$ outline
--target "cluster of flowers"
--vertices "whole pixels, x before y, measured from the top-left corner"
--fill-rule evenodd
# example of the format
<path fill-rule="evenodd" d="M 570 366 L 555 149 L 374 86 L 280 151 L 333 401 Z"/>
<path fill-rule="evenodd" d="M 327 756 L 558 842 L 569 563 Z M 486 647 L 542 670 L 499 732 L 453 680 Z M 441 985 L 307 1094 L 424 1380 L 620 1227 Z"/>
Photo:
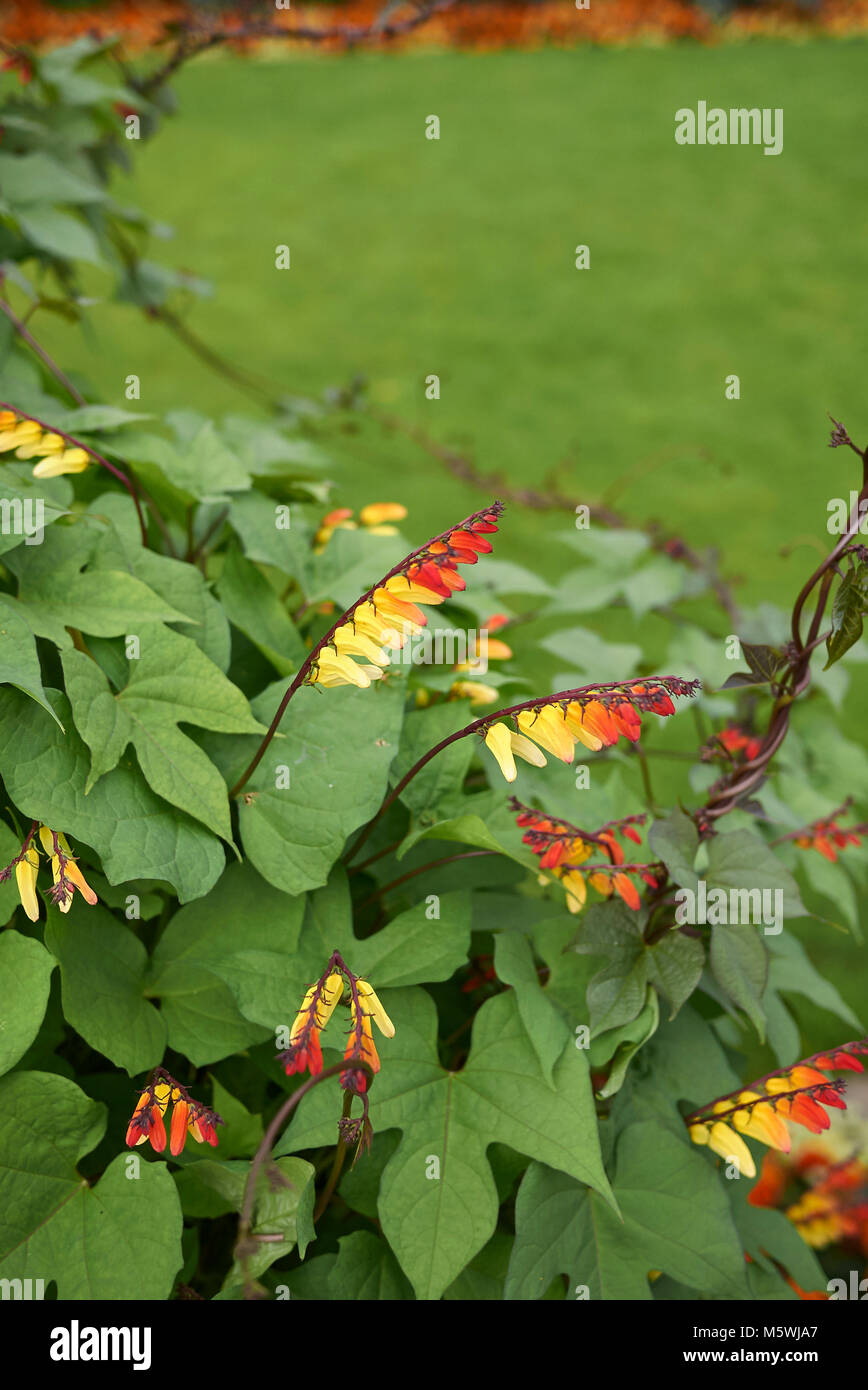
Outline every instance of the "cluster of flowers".
<path fill-rule="evenodd" d="M 502 504 L 495 502 L 491 507 L 466 519 L 460 526 L 443 533 L 412 554 L 346 612 L 317 649 L 308 676 L 309 683 L 330 687 L 351 684 L 365 689 L 381 677 L 390 661 L 389 648 L 400 650 L 411 635 L 420 633 L 428 621 L 418 605 L 439 605 L 467 584 L 458 571 L 458 564 L 476 564 L 479 554 L 491 552 L 492 546 L 486 535 L 497 531 Z M 366 665 L 353 660 L 359 656 Z"/>
<path fill-rule="evenodd" d="M 839 819 L 848 809 L 852 799 L 848 798 L 846 802 L 828 817 L 816 820 L 806 827 L 804 831 L 791 837 L 796 846 L 807 849 L 813 848 L 830 861 L 834 863 L 837 859 L 837 851 L 850 846 L 860 846 L 863 838 L 868 832 L 868 823 L 860 823 L 847 828 L 841 827 L 838 823 Z"/>
<path fill-rule="evenodd" d="M 566 889 L 568 910 L 574 914 L 581 911 L 586 901 L 588 884 L 605 897 L 616 894 L 634 910 L 640 907 L 639 893 L 628 875 L 635 874 L 653 889 L 658 886 L 665 871 L 660 864 L 626 864 L 623 850 L 616 837 L 620 835 L 640 845 L 641 839 L 636 827 L 644 824 L 646 815 L 634 815 L 610 822 L 594 833 L 585 831 L 571 824 L 525 806 L 513 796 L 508 804 L 516 814 L 516 824 L 525 830 L 522 839 L 539 859 L 540 869 L 552 872 Z M 586 864 L 596 848 L 604 850 L 609 863 Z"/>
<path fill-rule="evenodd" d="M 363 507 L 359 513 L 358 522 L 354 518 L 354 511 L 350 508 L 338 508 L 331 511 L 322 518 L 313 540 L 313 548 L 318 554 L 323 552 L 336 529 L 356 530 L 360 527 L 371 534 L 388 536 L 397 534 L 397 528 L 390 523 L 402 521 L 407 515 L 407 509 L 401 503 L 373 503 Z"/>
<path fill-rule="evenodd" d="M 64 834 L 34 821 L 23 843 L 18 855 L 0 871 L 0 882 L 8 881 L 14 868 L 19 896 L 27 916 L 34 922 L 39 919 L 39 899 L 36 889 L 40 859 L 36 843 L 36 832 L 46 855 L 50 858 L 53 880 L 49 895 L 64 914 L 70 910 L 76 887 L 89 905 L 94 905 L 98 899 L 80 871 Z"/>
<path fill-rule="evenodd" d="M 506 722 L 488 723 L 483 732 L 486 745 L 495 757 L 506 780 L 512 783 L 516 776 L 515 755 L 539 768 L 547 765 L 542 749 L 567 763 L 572 763 L 576 742 L 595 752 L 615 744 L 622 735 L 633 742 L 638 741 L 641 729 L 640 710 L 668 717 L 676 712 L 672 697 L 692 696 L 699 687 L 699 681 L 687 681 L 678 677 L 655 677 L 642 680 L 621 682 L 560 692 L 544 700 L 533 701 L 500 712 L 514 718 L 516 731 Z"/>
<path fill-rule="evenodd" d="M 312 1077 L 322 1072 L 323 1062 L 320 1035 L 343 997 L 345 984 L 348 990 L 351 1023 L 343 1060 L 350 1064 L 340 1077 L 342 1087 L 357 1094 L 364 1094 L 368 1088 L 367 1071 L 351 1067 L 353 1062 L 362 1062 L 373 1073 L 379 1072 L 380 1064 L 372 1032 L 372 1019 L 386 1038 L 393 1038 L 395 1028 L 370 984 L 350 972 L 338 952 L 334 952 L 325 971 L 318 981 L 307 990 L 290 1032 L 289 1046 L 279 1056 L 287 1075 L 309 1071 Z"/>
<path fill-rule="evenodd" d="M 11 410 L 3 408 L 0 412 L 0 453 L 14 452 L 15 457 L 22 460 L 39 459 L 33 470 L 33 476 L 39 478 L 51 478 L 62 474 L 81 473 L 92 463 L 91 457 L 85 449 L 71 444 L 64 436 L 44 429 L 42 425 L 32 419 L 20 416 Z"/>
<path fill-rule="evenodd" d="M 748 733 L 735 724 L 729 724 L 708 742 L 702 750 L 701 755 L 703 761 L 710 761 L 720 756 L 721 747 L 732 760 L 738 754 L 743 754 L 744 760 L 751 761 L 759 753 L 761 746 L 761 739 L 754 735 Z"/>
<path fill-rule="evenodd" d="M 216 1146 L 218 1142 L 216 1126 L 225 1123 L 214 1111 L 192 1099 L 184 1087 L 162 1068 L 156 1068 L 149 1084 L 141 1094 L 126 1134 L 126 1144 L 133 1148 L 149 1140 L 155 1152 L 165 1151 L 167 1139 L 164 1118 L 169 1104 L 173 1106 L 170 1128 L 170 1154 L 177 1157 L 183 1150 L 189 1133 L 196 1142 Z"/>
<path fill-rule="evenodd" d="M 868 1255 L 868 1165 L 852 1153 L 840 1157 L 825 1146 L 807 1143 L 787 1159 L 773 1150 L 765 1154 L 759 1178 L 747 1198 L 751 1205 L 781 1209 L 796 1226 L 806 1243 L 818 1250 L 837 1243 L 854 1244 Z M 794 1183 L 803 1185 L 796 1201 L 787 1201 L 787 1195 Z"/>
<path fill-rule="evenodd" d="M 817 1135 L 830 1127 L 830 1119 L 823 1106 L 846 1110 L 846 1104 L 841 1097 L 845 1085 L 843 1081 L 832 1081 L 823 1073 L 838 1070 L 864 1071 L 859 1055 L 868 1055 L 868 1038 L 843 1045 L 826 1054 L 818 1054 L 793 1067 L 770 1074 L 746 1088 L 720 1098 L 685 1117 L 689 1135 L 694 1143 L 709 1147 L 714 1153 L 737 1166 L 742 1175 L 752 1177 L 756 1174 L 753 1158 L 741 1135 L 745 1135 L 782 1152 L 789 1152 L 791 1140 L 786 1121 L 798 1123 Z"/>

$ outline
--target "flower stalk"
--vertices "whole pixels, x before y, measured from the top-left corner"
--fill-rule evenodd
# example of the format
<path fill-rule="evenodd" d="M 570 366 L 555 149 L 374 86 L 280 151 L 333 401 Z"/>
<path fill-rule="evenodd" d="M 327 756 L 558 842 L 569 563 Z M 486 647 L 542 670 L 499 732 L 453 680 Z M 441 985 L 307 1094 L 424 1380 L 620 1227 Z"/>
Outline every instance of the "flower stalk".
<path fill-rule="evenodd" d="M 345 857 L 345 863 L 351 862 L 378 822 L 415 776 L 438 754 L 453 743 L 474 733 L 481 735 L 495 755 L 508 780 L 513 780 L 515 773 L 511 757 L 512 751 L 542 767 L 546 762 L 536 746 L 540 743 L 565 761 L 572 761 L 575 742 L 580 741 L 595 750 L 615 742 L 621 733 L 635 741 L 638 736 L 639 717 L 637 709 L 665 714 L 675 713 L 670 696 L 693 696 L 699 688 L 699 682 L 680 677 L 655 677 L 590 685 L 524 701 L 485 715 L 446 737 L 427 751 L 399 781 L 364 828 Z M 514 716 L 522 733 L 515 734 L 499 721 Z M 495 743 L 491 730 L 504 729 L 507 736 Z M 586 709 L 593 717 L 583 717 Z"/>
<path fill-rule="evenodd" d="M 316 680 L 325 685 L 350 683 L 366 687 L 383 673 L 379 666 L 359 667 L 350 659 L 353 654 L 370 655 L 369 645 L 388 636 L 392 645 L 398 645 L 410 631 L 426 622 L 416 603 L 438 603 L 465 585 L 456 568 L 458 563 L 476 563 L 478 549 L 491 549 L 487 542 L 482 543 L 481 532 L 496 531 L 503 504 L 497 501 L 439 534 L 408 555 L 342 613 L 307 656 L 284 695 L 254 757 L 230 791 L 229 798 L 237 798 L 262 759 L 279 726 L 293 696 L 304 683 Z M 406 600 L 401 598 L 401 585 L 389 588 L 393 581 L 407 578 Z M 465 541 L 461 546 L 451 545 L 457 535 Z M 387 654 L 380 648 L 378 655 L 387 664 Z M 342 652 L 339 634 L 347 633 Z M 468 538 L 476 538 L 474 548 Z"/>

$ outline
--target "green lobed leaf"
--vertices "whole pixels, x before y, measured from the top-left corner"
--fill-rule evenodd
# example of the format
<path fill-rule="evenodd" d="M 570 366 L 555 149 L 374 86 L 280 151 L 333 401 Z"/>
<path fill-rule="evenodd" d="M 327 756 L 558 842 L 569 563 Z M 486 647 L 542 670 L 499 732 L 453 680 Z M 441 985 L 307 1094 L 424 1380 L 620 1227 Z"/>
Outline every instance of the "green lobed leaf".
<path fill-rule="evenodd" d="M 297 1158 L 279 1158 L 259 1170 L 250 1235 L 281 1236 L 281 1239 L 258 1242 L 247 1260 L 247 1276 L 255 1281 L 277 1260 L 290 1255 L 297 1245 L 301 1256 L 314 1236 L 313 1220 L 315 1170 L 312 1164 Z M 221 1201 L 218 1207 L 204 1208 L 211 1214 L 222 1214 L 220 1210 L 240 1212 L 250 1166 L 249 1162 L 201 1159 L 185 1167 L 183 1188 L 187 1199 L 199 1189 L 215 1193 Z M 244 1282 L 241 1262 L 236 1257 L 223 1282 L 220 1297 L 227 1297 Z M 193 1201 L 191 1210 L 199 1210 Z"/>
<path fill-rule="evenodd" d="M 33 547 L 44 542 L 44 536 L 40 539 L 41 528 L 49 526 L 67 513 L 67 508 L 72 496 L 72 489 L 67 478 L 47 479 L 33 479 L 31 467 L 9 461 L 6 455 L 0 478 L 0 555 L 24 547 Z"/>
<path fill-rule="evenodd" d="M 45 932 L 46 945 L 55 957 L 61 969 L 63 1012 L 67 1021 L 92 1047 L 133 1076 L 157 1065 L 162 1059 L 166 1044 L 166 1023 L 156 1008 L 143 996 L 147 956 L 144 946 L 133 932 L 99 905 L 87 906 L 76 893 L 71 909 L 66 915 L 50 906 Z"/>
<path fill-rule="evenodd" d="M 413 1291 L 386 1242 L 369 1231 L 356 1231 L 338 1240 L 338 1253 L 318 1257 L 285 1275 L 292 1299 L 302 1301 L 399 1301 L 413 1299 Z"/>
<path fill-rule="evenodd" d="M 577 1049 L 568 1049 L 555 1068 L 554 1085 L 548 1086 L 523 1026 L 513 991 L 487 1000 L 475 1018 L 469 1061 L 459 1073 L 444 1072 L 437 1060 L 435 1007 L 428 996 L 418 989 L 391 996 L 389 1009 L 397 1031 L 370 1094 L 370 1116 L 375 1132 L 395 1127 L 403 1131 L 402 1142 L 384 1171 L 378 1206 L 382 1230 L 419 1299 L 438 1299 L 495 1231 L 499 1199 L 486 1155 L 487 1145 L 498 1142 L 593 1185 L 608 1203 L 612 1195 L 602 1165 L 586 1058 Z M 287 1134 L 278 1142 L 277 1152 L 295 1151 L 334 1142 L 337 1095 L 324 1084 L 306 1096 Z"/>
<path fill-rule="evenodd" d="M 257 566 L 243 556 L 238 545 L 231 545 L 225 553 L 223 570 L 218 585 L 220 599 L 230 622 L 247 636 L 282 677 L 297 670 L 307 654 L 304 644 L 286 609 Z"/>
<path fill-rule="evenodd" d="M 268 883 L 294 895 L 324 884 L 349 835 L 374 815 L 386 793 L 388 767 L 396 752 L 403 712 L 402 692 L 394 688 L 359 690 L 352 687 L 324 690 L 304 686 L 297 691 L 263 761 L 248 782 L 239 801 L 239 826 L 245 852 Z M 286 686 L 278 684 L 253 701 L 254 714 L 270 723 Z M 290 786 L 277 785 L 287 779 L 278 769 L 287 768 Z M 251 758 L 257 745 L 250 744 Z"/>
<path fill-rule="evenodd" d="M 768 977 L 768 954 L 755 927 L 748 924 L 719 924 L 712 925 L 709 961 L 712 973 L 725 992 L 748 1016 L 756 1028 L 761 1042 L 765 1040 L 766 1017 L 761 1001 Z"/>
<path fill-rule="evenodd" d="M 105 1107 L 86 1096 L 73 1082 L 55 1074 L 17 1071 L 0 1080 L 0 1278 L 39 1278 L 56 1283 L 59 1300 L 167 1300 L 181 1262 L 181 1210 L 175 1185 L 164 1163 L 140 1163 L 137 1177 L 128 1177 L 128 1156 L 119 1153 L 93 1188 L 76 1172 L 76 1162 L 99 1142 L 105 1127 Z"/>
<path fill-rule="evenodd" d="M 592 1035 L 628 1024 L 638 1017 L 646 1002 L 646 986 L 654 983 L 670 1001 L 673 1018 L 697 986 L 704 964 L 704 952 L 700 942 L 672 931 L 653 944 L 647 944 L 642 936 L 640 915 L 618 901 L 611 900 L 588 908 L 580 918 L 574 948 L 577 953 L 605 956 L 610 963 L 589 982 L 588 995 Z"/>
<path fill-rule="evenodd" d="M 665 817 L 654 821 L 649 830 L 649 845 L 654 853 L 666 867 L 674 882 L 694 892 L 699 880 L 694 868 L 699 839 L 694 821 L 682 811 L 677 809 Z"/>
<path fill-rule="evenodd" d="M 71 627 L 96 636 L 108 637 L 140 632 L 142 624 L 162 621 L 188 623 L 186 615 L 153 591 L 133 574 L 119 570 L 84 568 L 89 564 L 98 540 L 97 532 L 82 521 L 72 526 L 54 526 L 47 531 L 42 545 L 29 550 L 23 545 L 8 556 L 7 563 L 20 580 L 19 603 L 34 632 L 53 639 L 61 648 L 72 644 L 64 629 Z"/>
<path fill-rule="evenodd" d="M 0 684 L 11 684 L 35 700 L 56 720 L 54 711 L 46 698 L 34 634 L 26 620 L 18 610 L 14 600 L 0 593 Z"/>
<path fill-rule="evenodd" d="M 662 1126 L 649 1120 L 629 1127 L 618 1141 L 614 1191 L 623 1218 L 621 1222 L 595 1192 L 538 1163 L 531 1164 L 519 1190 L 516 1206 L 516 1237 L 504 1296 L 511 1300 L 541 1298 L 557 1275 L 566 1275 L 572 1292 L 584 1285 L 591 1300 L 651 1300 L 648 1272 L 659 1269 L 704 1295 L 719 1298 L 746 1297 L 743 1252 L 731 1216 L 727 1199 L 714 1171 L 684 1137 L 683 1141 Z"/>
<path fill-rule="evenodd" d="M 252 716 L 246 698 L 190 639 L 159 624 L 140 624 L 137 629 L 140 657 L 130 661 L 127 685 L 115 696 L 99 666 L 83 653 L 72 649 L 61 653 L 65 679 L 77 729 L 93 754 L 86 792 L 117 764 L 127 745 L 133 742 L 144 777 L 156 793 L 187 812 L 228 841 L 232 837 L 227 789 L 223 778 L 204 752 L 177 728 L 179 721 L 225 733 L 266 732 Z"/>
<path fill-rule="evenodd" d="M 636 1019 L 608 1032 L 599 1034 L 592 1040 L 589 1050 L 589 1062 L 593 1072 L 607 1070 L 606 1079 L 596 1092 L 601 1099 L 607 1099 L 617 1094 L 624 1082 L 629 1065 L 638 1052 L 653 1036 L 658 1028 L 660 1015 L 658 996 L 652 986 L 648 984 L 644 1007 Z"/>
<path fill-rule="evenodd" d="M 415 817 L 425 820 L 448 818 L 450 808 L 456 807 L 461 798 L 461 789 L 475 751 L 476 737 L 457 740 L 432 759 L 410 782 L 401 794 L 401 800 Z M 479 711 L 472 712 L 466 701 L 456 700 L 409 712 L 403 722 L 399 749 L 389 779 L 396 784 L 424 754 L 445 738 L 471 723 Z"/>
<path fill-rule="evenodd" d="M 92 504 L 93 510 L 111 521 L 113 526 L 102 538 L 93 553 L 92 569 L 123 569 L 149 586 L 155 594 L 170 603 L 182 616 L 183 635 L 191 639 L 223 673 L 228 669 L 231 652 L 231 639 L 228 620 L 222 606 L 211 592 L 205 577 L 196 566 L 143 548 L 138 522 L 131 500 L 124 494 L 114 492 L 100 495 Z"/>
<path fill-rule="evenodd" d="M 516 933 L 500 933 L 495 936 L 494 949 L 495 972 L 501 981 L 514 989 L 521 1018 L 538 1059 L 547 1083 L 552 1084 L 554 1067 L 571 1035 L 566 1022 L 541 985 L 530 944 L 525 936 Z"/>
<path fill-rule="evenodd" d="M 325 887 L 310 894 L 299 940 L 272 950 L 255 949 L 245 936 L 235 953 L 224 955 L 210 967 L 229 987 L 242 1016 L 271 1030 L 291 1022 L 310 983 L 321 976 L 333 951 L 339 951 L 352 972 L 370 979 L 377 990 L 447 979 L 468 959 L 471 915 L 470 894 L 460 891 L 438 895 L 437 916 L 432 918 L 424 901 L 401 914 L 372 936 L 359 941 L 354 934 L 349 896 L 343 871 L 336 868 Z"/>
<path fill-rule="evenodd" d="M 62 828 L 67 835 L 93 848 L 101 858 L 102 868 L 111 883 L 126 883 L 139 877 L 170 881 L 182 902 L 206 894 L 221 872 L 226 860 L 219 841 L 196 822 L 165 805 L 148 787 L 138 770 L 122 764 L 84 795 L 91 757 L 74 728 L 67 699 L 62 693 L 48 690 L 48 699 L 67 732 L 64 737 L 57 723 L 19 692 L 0 688 L 0 769 L 8 794 L 23 815 Z"/>
<path fill-rule="evenodd" d="M 264 1028 L 244 1017 L 228 984 L 221 977 L 220 970 L 244 948 L 252 953 L 262 952 L 274 959 L 296 956 L 305 906 L 305 897 L 291 898 L 263 882 L 250 864 L 230 864 L 210 894 L 179 910 L 170 920 L 153 953 L 147 992 L 159 998 L 170 1045 L 200 1067 L 265 1040 L 275 1026 L 292 1012 L 293 998 L 289 996 Z"/>
<path fill-rule="evenodd" d="M 198 500 L 224 499 L 229 493 L 249 490 L 251 483 L 250 475 L 234 451 L 225 444 L 213 422 L 191 412 L 175 411 L 166 416 L 167 422 L 176 428 L 176 438 L 171 441 L 159 435 L 136 432 L 125 436 L 124 450 L 150 486 L 151 472 L 156 471 L 172 488 Z"/>
<path fill-rule="evenodd" d="M 4 982 L 0 1000 L 0 1074 L 9 1071 L 27 1051 L 37 1036 L 44 1016 L 49 997 L 51 977 L 55 961 L 39 942 L 10 929 L 0 934 L 0 978 Z"/>
<path fill-rule="evenodd" d="M 754 909 L 762 901 L 764 914 L 765 899 L 760 899 L 756 895 L 781 893 L 782 911 L 785 917 L 807 916 L 807 910 L 801 900 L 797 883 L 775 853 L 760 836 L 747 829 L 716 835 L 708 844 L 708 866 L 704 876 L 708 887 L 752 892 L 755 896 L 750 900 L 751 914 L 755 920 L 760 914 Z M 773 895 L 767 902 L 775 903 Z M 743 913 L 740 920 L 745 920 Z"/>

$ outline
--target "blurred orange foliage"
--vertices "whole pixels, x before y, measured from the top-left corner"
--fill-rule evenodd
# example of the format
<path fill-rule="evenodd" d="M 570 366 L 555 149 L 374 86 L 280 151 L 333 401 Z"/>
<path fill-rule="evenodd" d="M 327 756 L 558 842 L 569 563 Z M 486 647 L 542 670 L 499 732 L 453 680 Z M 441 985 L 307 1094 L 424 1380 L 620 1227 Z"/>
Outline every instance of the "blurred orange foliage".
<path fill-rule="evenodd" d="M 482 0 L 478 3 L 459 4 L 406 35 L 382 41 L 394 47 L 531 48 L 546 45 L 571 46 L 585 42 L 608 44 L 657 43 L 686 38 L 709 42 L 759 35 L 803 37 L 807 34 L 846 35 L 868 32 L 868 0 L 826 0 L 814 11 L 792 3 L 770 4 L 736 12 L 723 22 L 715 22 L 696 6 L 680 0 L 594 0 L 589 10 L 578 10 L 570 0 L 546 0 L 533 4 Z M 128 48 L 142 51 L 166 39 L 166 27 L 189 21 L 199 26 L 210 23 L 232 30 L 244 25 L 244 15 L 228 6 L 211 20 L 180 0 L 123 0 L 60 10 L 42 0 L 0 0 L 0 33 L 7 44 L 60 44 L 85 35 L 122 38 Z M 286 29 L 302 27 L 325 30 L 344 25 L 364 27 L 371 23 L 383 7 L 379 0 L 350 0 L 346 4 L 307 6 L 298 3 L 289 11 L 266 9 L 267 22 Z M 345 39 L 329 39 L 324 46 L 337 51 L 345 47 Z M 235 45 L 243 52 L 251 43 L 240 36 Z M 253 11 L 262 20 L 264 11 Z"/>

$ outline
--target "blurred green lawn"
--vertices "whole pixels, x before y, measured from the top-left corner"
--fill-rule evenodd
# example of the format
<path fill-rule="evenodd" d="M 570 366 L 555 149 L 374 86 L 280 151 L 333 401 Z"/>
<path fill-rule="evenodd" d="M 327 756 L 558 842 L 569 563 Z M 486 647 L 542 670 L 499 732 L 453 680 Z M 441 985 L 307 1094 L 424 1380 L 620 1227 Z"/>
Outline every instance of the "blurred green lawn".
<path fill-rule="evenodd" d="M 762 44 L 739 47 L 422 54 L 281 62 L 221 58 L 191 63 L 176 82 L 181 112 L 141 151 L 132 193 L 150 214 L 177 229 L 156 255 L 215 281 L 216 296 L 195 308 L 192 324 L 214 347 L 293 393 L 315 392 L 364 372 L 377 406 L 426 427 L 439 441 L 472 451 L 481 470 L 502 470 L 514 484 L 538 484 L 555 467 L 564 492 L 596 498 L 617 479 L 631 479 L 613 495 L 637 519 L 656 515 L 701 544 L 718 544 L 732 572 L 745 576 L 744 598 L 787 602 L 814 556 L 808 548 L 781 559 L 780 545 L 825 534 L 826 502 L 854 484 L 853 458 L 826 450 L 827 409 L 868 439 L 868 407 L 864 387 L 868 324 L 860 306 L 866 228 L 864 43 Z M 142 379 L 142 407 L 238 408 L 244 402 L 161 331 L 122 307 L 96 310 L 97 337 L 82 350 L 61 326 L 49 335 L 65 360 L 80 361 L 108 400 L 121 402 L 124 376 L 135 371 Z M 428 532 L 478 504 L 478 494 L 449 478 L 408 440 L 369 427 L 331 442 L 344 501 L 399 497 L 414 509 L 413 531 Z M 784 107 L 784 151 L 776 158 L 755 147 L 684 148 L 674 143 L 674 111 L 702 99 L 711 104 Z M 532 561 L 551 571 L 547 519 L 513 517 L 511 536 L 535 541 Z M 274 269 L 274 247 L 291 245 L 292 270 Z M 441 400 L 424 399 L 424 377 L 441 376 Z M 724 377 L 739 374 L 741 400 L 724 399 Z M 440 115 L 441 140 L 424 139 L 425 116 Z M 574 247 L 591 246 L 591 269 L 575 270 Z"/>
<path fill-rule="evenodd" d="M 153 216 L 177 229 L 157 257 L 216 281 L 216 297 L 195 307 L 191 323 L 217 350 L 293 394 L 318 393 L 363 372 L 377 408 L 425 428 L 438 442 L 471 453 L 481 471 L 502 471 L 514 486 L 537 485 L 555 468 L 560 491 L 593 499 L 604 493 L 637 520 L 657 517 L 699 546 L 717 545 L 745 603 L 766 598 L 787 607 L 826 543 L 826 501 L 859 485 L 850 451 L 828 452 L 828 410 L 868 441 L 868 324 L 861 303 L 868 226 L 864 142 L 868 113 L 864 43 L 756 44 L 742 46 L 354 56 L 303 61 L 199 60 L 176 81 L 181 113 L 140 153 L 130 194 Z M 133 310 L 104 305 L 93 312 L 96 334 L 84 345 L 62 324 L 46 337 L 63 362 L 79 364 L 109 402 L 123 404 L 123 380 L 131 372 L 142 378 L 141 409 L 192 406 L 216 413 L 245 409 L 244 399 Z M 397 499 L 411 507 L 406 532 L 420 540 L 484 503 L 486 497 L 451 477 L 408 439 L 367 420 L 349 432 L 337 419 L 323 427 L 341 504 Z M 784 108 L 784 153 L 768 158 L 759 147 L 682 148 L 674 143 L 674 112 L 703 98 L 710 105 Z M 566 520 L 511 508 L 500 554 L 552 575 L 575 559 L 548 539 Z M 815 925 L 823 965 L 858 1009 L 862 951 L 849 939 Z M 291 246 L 292 270 L 274 269 L 275 246 Z M 591 269 L 575 270 L 574 247 L 591 246 Z M 440 375 L 441 400 L 425 400 L 424 378 Z M 741 400 L 725 400 L 724 378 L 740 376 Z M 423 138 L 428 114 L 441 118 L 440 141 Z M 860 708 L 850 696 L 850 734 Z M 625 635 L 616 613 L 610 635 Z"/>

